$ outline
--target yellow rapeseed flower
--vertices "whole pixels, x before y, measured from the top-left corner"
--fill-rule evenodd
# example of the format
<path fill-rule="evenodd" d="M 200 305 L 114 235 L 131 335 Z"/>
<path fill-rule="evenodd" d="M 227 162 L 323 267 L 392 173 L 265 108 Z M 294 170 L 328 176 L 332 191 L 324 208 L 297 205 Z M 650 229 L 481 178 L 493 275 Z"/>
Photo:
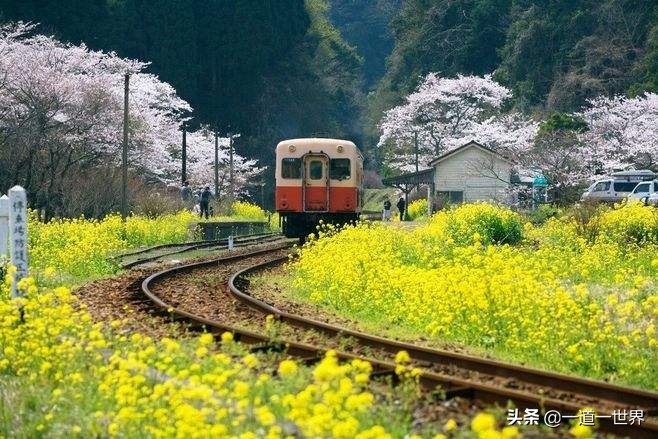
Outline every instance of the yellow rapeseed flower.
<path fill-rule="evenodd" d="M 282 376 L 288 376 L 293 375 L 297 373 L 298 367 L 294 360 L 283 360 L 279 365 L 278 369 L 278 373 Z"/>
<path fill-rule="evenodd" d="M 474 417 L 471 422 L 471 428 L 474 432 L 478 433 L 482 433 L 489 430 L 495 430 L 496 426 L 496 420 L 494 416 L 488 413 L 481 412 Z"/>
<path fill-rule="evenodd" d="M 577 438 L 589 438 L 593 436 L 593 432 L 591 428 L 591 427 L 583 425 L 578 424 L 573 427 L 569 430 L 569 433 L 573 436 Z"/>

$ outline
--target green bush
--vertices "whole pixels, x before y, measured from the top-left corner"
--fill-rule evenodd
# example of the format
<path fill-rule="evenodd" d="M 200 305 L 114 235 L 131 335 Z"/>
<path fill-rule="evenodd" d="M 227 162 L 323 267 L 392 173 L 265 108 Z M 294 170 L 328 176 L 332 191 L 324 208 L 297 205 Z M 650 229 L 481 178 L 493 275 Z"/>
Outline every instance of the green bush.
<path fill-rule="evenodd" d="M 513 244 L 519 242 L 523 237 L 523 221 L 520 215 L 507 208 L 500 207 L 485 203 L 467 204 L 441 211 L 433 216 L 429 225 L 420 229 L 427 237 L 444 241 L 448 240 L 460 245 L 468 245 L 476 239 L 485 244 Z"/>
<path fill-rule="evenodd" d="M 525 215 L 531 223 L 535 225 L 541 225 L 551 218 L 556 218 L 560 216 L 563 210 L 555 206 L 547 204 L 542 204 L 535 210 L 529 212 Z"/>
<path fill-rule="evenodd" d="M 412 201 L 409 205 L 407 211 L 407 216 L 409 220 L 416 220 L 427 216 L 427 199 L 417 199 L 419 200 Z"/>
<path fill-rule="evenodd" d="M 658 209 L 650 206 L 645 206 L 641 203 L 635 202 L 601 213 L 598 219 L 599 227 L 598 239 L 623 244 L 635 243 L 640 244 L 658 242 Z"/>
<path fill-rule="evenodd" d="M 239 201 L 235 201 L 232 205 L 231 212 L 234 217 L 241 219 L 246 219 L 256 221 L 261 221 L 267 219 L 267 214 L 260 206 L 247 202 Z"/>

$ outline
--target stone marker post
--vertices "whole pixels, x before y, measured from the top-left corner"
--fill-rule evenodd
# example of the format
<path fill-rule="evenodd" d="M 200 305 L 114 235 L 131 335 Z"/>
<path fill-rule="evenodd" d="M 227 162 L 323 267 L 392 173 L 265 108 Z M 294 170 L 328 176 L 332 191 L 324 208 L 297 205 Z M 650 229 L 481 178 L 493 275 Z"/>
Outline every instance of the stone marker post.
<path fill-rule="evenodd" d="M 11 264 L 16 267 L 16 272 L 12 283 L 11 292 L 12 298 L 20 297 L 21 293 L 17 288 L 17 281 L 28 276 L 28 252 L 27 229 L 27 209 L 26 192 L 21 186 L 15 186 L 9 190 L 9 224 L 10 246 Z"/>
<path fill-rule="evenodd" d="M 233 235 L 229 235 L 228 240 L 228 250 L 230 251 L 234 249 L 234 240 Z"/>

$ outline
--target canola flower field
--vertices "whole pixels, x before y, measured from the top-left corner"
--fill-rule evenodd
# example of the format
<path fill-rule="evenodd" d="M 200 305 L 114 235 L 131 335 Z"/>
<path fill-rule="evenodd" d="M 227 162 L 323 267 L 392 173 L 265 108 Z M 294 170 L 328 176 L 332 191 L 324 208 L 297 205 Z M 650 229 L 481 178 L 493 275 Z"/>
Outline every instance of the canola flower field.
<path fill-rule="evenodd" d="M 75 280 L 82 280 L 111 274 L 117 271 L 119 265 L 110 257 L 128 249 L 165 243 L 179 243 L 190 239 L 192 235 L 187 225 L 196 218 L 190 211 L 183 211 L 176 214 L 165 215 L 154 219 L 138 216 L 128 217 L 125 224 L 119 215 L 110 215 L 101 220 L 73 219 L 54 220 L 47 223 L 39 222 L 34 215 L 30 216 L 28 225 L 29 255 L 30 267 L 37 272 L 52 275 L 56 273 Z"/>
<path fill-rule="evenodd" d="M 395 419 L 375 407 L 373 394 L 368 391 L 370 364 L 356 360 L 347 364 L 339 364 L 331 352 L 314 369 L 302 368 L 291 360 L 281 360 L 273 371 L 263 367 L 259 356 L 250 354 L 233 341 L 230 333 L 223 334 L 221 349 L 215 349 L 213 335 L 205 334 L 195 339 L 178 341 L 167 338 L 157 341 L 139 334 L 126 334 L 121 330 L 122 322 L 95 323 L 67 288 L 59 287 L 52 290 L 39 290 L 31 279 L 23 279 L 21 286 L 28 296 L 21 300 L 23 320 L 19 316 L 16 301 L 8 300 L 8 282 L 0 290 L 0 432 L 4 436 L 47 437 L 93 436 L 130 437 L 204 437 L 277 438 L 297 433 L 310 437 L 377 438 L 386 436 L 386 427 L 395 432 Z"/>
<path fill-rule="evenodd" d="M 331 351 L 316 367 L 307 367 L 275 354 L 251 354 L 225 333 L 218 347 L 210 333 L 194 338 L 156 340 L 124 329 L 126 321 L 94 322 L 85 307 L 64 283 L 79 282 L 115 273 L 117 268 L 110 256 L 129 248 L 190 239 L 188 223 L 196 219 L 189 211 L 157 218 L 131 217 L 124 223 L 115 214 L 102 220 L 71 219 L 39 223 L 34 215 L 29 221 L 31 272 L 38 275 L 20 281 L 23 298 L 11 300 L 9 288 L 13 267 L 0 282 L 0 437 L 194 437 L 275 438 L 296 436 L 349 438 L 438 437 L 460 433 L 469 436 L 520 437 L 517 427 L 506 427 L 490 413 L 481 413 L 469 421 L 449 419 L 419 428 L 412 425 L 413 400 L 417 397 L 417 387 L 404 355 L 400 356 L 400 373 L 408 382 L 408 404 L 400 406 L 401 393 L 371 393 L 370 364 L 358 360 L 340 365 Z M 247 203 L 235 203 L 232 218 L 264 219 L 262 210 Z"/>
<path fill-rule="evenodd" d="M 316 367 L 307 367 L 273 354 L 253 354 L 234 341 L 231 333 L 222 334 L 219 348 L 210 333 L 191 339 L 152 338 L 123 330 L 124 321 L 95 322 L 68 288 L 41 289 L 35 284 L 33 278 L 23 279 L 19 285 L 26 297 L 16 300 L 9 299 L 10 279 L 8 275 L 0 290 L 0 437 L 113 437 L 196 438 L 219 437 L 247 439 L 256 438 L 341 438 L 350 439 L 471 437 L 476 438 L 521 438 L 523 433 L 515 426 L 505 426 L 501 415 L 498 420 L 492 413 L 482 412 L 460 424 L 452 418 L 418 427 L 412 424 L 412 412 L 418 393 L 415 370 L 408 366 L 409 356 L 402 351 L 396 359 L 402 384 L 393 392 L 375 395 L 370 390 L 370 363 L 359 360 L 340 364 L 331 350 Z M 590 428 L 575 427 L 571 430 L 578 436 L 591 434 Z"/>
<path fill-rule="evenodd" d="M 32 212 L 29 219 L 29 237 L 30 267 L 38 274 L 44 273 L 48 275 L 42 280 L 50 280 L 53 274 L 58 274 L 57 281 L 76 282 L 115 273 L 118 269 L 118 262 L 111 257 L 129 249 L 167 243 L 179 243 L 194 239 L 193 232 L 189 227 L 190 223 L 200 221 L 198 216 L 189 211 L 184 210 L 174 214 L 168 214 L 153 218 L 136 215 L 128 217 L 124 223 L 119 215 L 110 215 L 101 220 L 92 220 L 83 218 L 69 219 L 56 219 L 46 223 L 40 222 Z M 211 218 L 213 221 L 267 220 L 267 214 L 258 206 L 247 202 L 235 201 L 232 206 L 230 215 Z"/>
<path fill-rule="evenodd" d="M 413 412 L 419 400 L 415 371 L 408 366 L 408 355 L 402 352 L 395 358 L 403 385 L 392 391 L 370 381 L 370 364 L 360 361 L 339 363 L 331 352 L 315 367 L 307 367 L 276 354 L 250 354 L 226 332 L 217 344 L 211 335 L 177 339 L 166 338 L 158 340 L 125 329 L 126 321 L 94 322 L 84 306 L 70 290 L 70 284 L 117 272 L 109 258 L 116 252 L 127 248 L 188 239 L 187 222 L 194 219 L 189 212 L 157 218 L 132 217 L 123 225 L 115 215 L 100 221 L 80 219 L 54 221 L 43 225 L 32 218 L 29 225 L 32 276 L 18 283 L 24 297 L 12 300 L 8 291 L 12 267 L 0 284 L 0 437 L 216 437 L 249 438 L 315 437 L 358 438 L 511 438 L 520 437 L 527 427 L 507 427 L 500 411 L 486 411 L 469 417 L 448 418 L 420 425 L 414 422 Z M 460 248 L 477 253 L 500 236 L 486 228 L 472 242 L 462 241 L 450 244 L 455 252 Z M 325 237 L 304 248 L 307 255 L 319 246 L 340 242 L 342 234 L 361 232 L 371 226 L 349 228 L 332 238 Z M 587 427 L 574 426 L 570 431 L 574 436 L 587 437 L 593 432 Z M 514 233 L 505 232 L 505 239 L 516 240 L 529 231 L 513 228 Z M 445 238 L 434 228 L 437 243 Z M 415 255 L 409 252 L 405 263 L 411 263 Z M 468 220 L 458 227 L 472 227 Z M 644 288 L 634 294 L 646 296 Z M 395 321 L 405 321 L 402 312 Z"/>
<path fill-rule="evenodd" d="M 533 226 L 515 212 L 485 204 L 471 204 L 436 213 L 428 223 L 411 231 L 382 224 L 364 224 L 349 226 L 338 232 L 330 227 L 324 228 L 315 239 L 300 248 L 299 259 L 290 265 L 296 297 L 325 306 L 332 311 L 385 331 L 390 328 L 415 336 L 462 344 L 508 360 L 524 362 L 534 366 L 658 390 L 658 345 L 656 335 L 658 320 L 658 297 L 656 281 L 658 273 L 658 209 L 637 204 L 611 209 L 600 208 L 584 219 L 582 212 L 551 219 L 539 226 Z"/>

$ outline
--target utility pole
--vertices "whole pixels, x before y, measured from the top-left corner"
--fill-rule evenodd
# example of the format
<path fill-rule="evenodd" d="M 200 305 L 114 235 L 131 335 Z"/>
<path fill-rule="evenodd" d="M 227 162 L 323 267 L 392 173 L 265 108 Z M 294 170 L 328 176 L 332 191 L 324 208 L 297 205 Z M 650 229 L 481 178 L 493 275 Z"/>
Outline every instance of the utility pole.
<path fill-rule="evenodd" d="M 124 107 L 123 130 L 122 166 L 122 189 L 121 210 L 122 218 L 126 220 L 128 213 L 127 191 L 128 179 L 128 145 L 129 135 L 128 131 L 129 115 L 129 83 L 130 73 L 125 73 L 124 90 Z"/>
<path fill-rule="evenodd" d="M 183 184 L 187 181 L 186 170 L 187 153 L 186 134 L 187 124 L 185 121 L 183 124 L 182 151 L 182 157 L 181 155 L 182 163 L 181 176 L 182 184 Z"/>
<path fill-rule="evenodd" d="M 264 191 L 265 183 L 264 181 L 260 183 L 261 195 L 261 206 L 264 210 L 265 209 L 264 198 Z"/>
<path fill-rule="evenodd" d="M 414 133 L 414 141 L 415 161 L 415 171 L 418 172 L 419 170 L 419 158 L 418 139 L 418 134 L 416 130 Z"/>
<path fill-rule="evenodd" d="M 229 173 L 230 187 L 230 199 L 231 203 L 233 202 L 234 192 L 234 170 L 233 147 L 233 135 L 229 130 L 229 169 L 230 175 Z"/>
<path fill-rule="evenodd" d="M 214 142 L 215 140 L 214 147 L 214 174 L 215 198 L 217 199 L 219 195 L 219 175 L 218 171 L 219 161 L 219 143 L 218 141 L 219 135 L 216 129 L 214 135 Z"/>

